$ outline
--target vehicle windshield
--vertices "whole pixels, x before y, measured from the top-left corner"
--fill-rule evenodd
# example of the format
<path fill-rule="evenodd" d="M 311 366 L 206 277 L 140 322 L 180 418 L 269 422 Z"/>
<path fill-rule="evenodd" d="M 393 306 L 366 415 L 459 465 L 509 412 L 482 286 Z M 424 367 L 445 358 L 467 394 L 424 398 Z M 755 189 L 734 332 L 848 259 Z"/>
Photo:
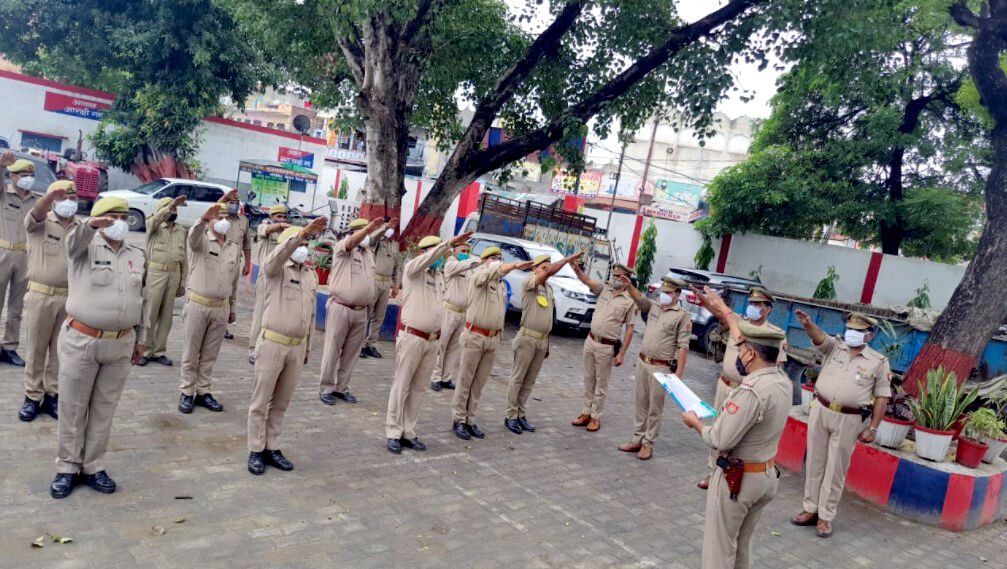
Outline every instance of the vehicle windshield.
<path fill-rule="evenodd" d="M 164 187 L 168 183 L 164 180 L 159 180 L 161 179 L 149 182 L 138 187 L 133 189 L 133 191 L 142 194 L 149 195 L 154 193 Z"/>
<path fill-rule="evenodd" d="M 544 253 L 550 255 L 550 261 L 555 262 L 564 258 L 564 256 L 556 250 L 537 249 L 527 248 L 528 254 L 533 258 Z M 556 274 L 555 276 L 559 276 L 573 278 L 578 278 L 571 267 L 567 264 L 562 267 Z"/>

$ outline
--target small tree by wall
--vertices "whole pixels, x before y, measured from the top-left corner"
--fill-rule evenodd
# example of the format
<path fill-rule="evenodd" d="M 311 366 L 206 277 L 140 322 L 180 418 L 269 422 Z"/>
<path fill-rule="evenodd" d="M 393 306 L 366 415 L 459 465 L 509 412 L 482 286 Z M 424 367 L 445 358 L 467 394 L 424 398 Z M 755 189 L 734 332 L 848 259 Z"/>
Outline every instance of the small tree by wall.
<path fill-rule="evenodd" d="M 642 290 L 646 290 L 646 286 L 651 279 L 656 248 L 657 229 L 652 217 L 648 226 L 643 233 L 640 247 L 638 253 L 635 269 L 638 280 L 638 287 Z"/>
<path fill-rule="evenodd" d="M 835 287 L 835 283 L 839 280 L 839 276 L 834 265 L 829 265 L 827 269 L 827 275 L 819 282 L 813 295 L 814 299 L 834 300 L 838 297 Z"/>
<path fill-rule="evenodd" d="M 712 241 L 709 236 L 704 233 L 702 237 L 702 245 L 696 253 L 694 259 L 695 268 L 702 270 L 709 270 L 710 265 L 715 256 L 715 252 L 712 245 Z"/>
<path fill-rule="evenodd" d="M 341 181 L 340 186 L 338 192 L 338 199 L 345 199 L 348 197 L 349 187 L 348 179 L 344 178 Z"/>

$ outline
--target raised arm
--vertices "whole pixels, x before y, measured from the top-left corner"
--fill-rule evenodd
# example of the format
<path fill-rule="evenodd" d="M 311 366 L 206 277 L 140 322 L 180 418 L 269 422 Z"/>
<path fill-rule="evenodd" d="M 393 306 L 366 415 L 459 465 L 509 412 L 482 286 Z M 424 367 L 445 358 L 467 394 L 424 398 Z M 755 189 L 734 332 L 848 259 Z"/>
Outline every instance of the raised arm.
<path fill-rule="evenodd" d="M 65 200 L 66 196 L 66 191 L 61 189 L 55 189 L 39 197 L 30 211 L 30 215 L 36 223 L 40 223 L 44 221 L 47 214 L 50 209 L 53 202 Z M 26 225 L 26 227 L 31 228 Z"/>
<path fill-rule="evenodd" d="M 805 331 L 816 346 L 820 346 L 824 344 L 828 338 L 827 334 L 822 329 L 812 322 L 810 317 L 803 310 L 796 310 L 795 315 Z"/>
<path fill-rule="evenodd" d="M 546 282 L 548 278 L 556 274 L 565 264 L 574 263 L 585 253 L 579 252 L 572 255 L 570 255 L 556 262 L 550 264 L 549 268 L 542 275 L 536 274 L 535 277 L 535 283 L 540 286 Z"/>
<path fill-rule="evenodd" d="M 206 228 L 209 223 L 217 218 L 220 212 L 220 208 L 217 204 L 213 204 L 206 210 L 197 223 L 193 225 L 189 232 L 187 241 L 189 249 L 195 252 L 201 252 L 205 249 L 206 239 Z"/>
<path fill-rule="evenodd" d="M 74 260 L 86 253 L 88 247 L 98 229 L 105 228 L 111 226 L 114 221 L 111 217 L 103 216 L 102 217 L 90 218 L 85 222 L 79 224 L 68 233 L 65 245 L 69 259 Z"/>
<path fill-rule="evenodd" d="M 707 285 L 702 291 L 693 286 L 691 289 L 699 298 L 705 307 L 713 313 L 724 324 L 728 327 L 731 336 L 736 342 L 742 338 L 738 324 L 738 317 L 723 300 L 723 299 Z"/>
<path fill-rule="evenodd" d="M 346 238 L 346 245 L 344 245 L 347 251 L 351 251 L 365 239 L 363 238 L 373 233 L 382 225 L 381 219 L 373 219 L 367 225 Z"/>
<path fill-rule="evenodd" d="M 592 279 L 585 273 L 578 263 L 572 263 L 571 265 L 579 280 L 587 286 L 593 294 L 599 294 L 603 287 L 603 285 Z"/>
<path fill-rule="evenodd" d="M 651 310 L 653 305 L 650 299 L 648 299 L 634 286 L 628 276 L 624 274 L 619 274 L 618 277 L 626 286 L 626 290 L 641 312 L 647 313 Z"/>

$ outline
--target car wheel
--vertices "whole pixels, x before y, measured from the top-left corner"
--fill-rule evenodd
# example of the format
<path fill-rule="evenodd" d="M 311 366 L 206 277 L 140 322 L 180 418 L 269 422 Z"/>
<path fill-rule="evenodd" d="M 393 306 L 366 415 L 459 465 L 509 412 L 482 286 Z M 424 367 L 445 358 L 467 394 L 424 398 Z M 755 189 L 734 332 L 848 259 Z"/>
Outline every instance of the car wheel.
<path fill-rule="evenodd" d="M 704 332 L 700 341 L 702 350 L 710 356 L 715 362 L 719 363 L 723 361 L 724 357 L 725 345 L 721 336 L 721 328 L 720 323 L 715 321 L 710 324 Z"/>
<path fill-rule="evenodd" d="M 137 209 L 130 209 L 127 215 L 127 223 L 130 231 L 140 231 L 144 230 L 145 220 L 143 213 Z"/>

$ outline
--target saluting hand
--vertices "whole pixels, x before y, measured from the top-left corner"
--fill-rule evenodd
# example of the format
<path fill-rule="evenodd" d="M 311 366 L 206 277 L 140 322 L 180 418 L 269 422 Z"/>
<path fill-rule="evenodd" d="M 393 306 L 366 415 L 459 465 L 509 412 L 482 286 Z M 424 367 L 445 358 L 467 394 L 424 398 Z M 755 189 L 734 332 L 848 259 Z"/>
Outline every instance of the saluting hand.
<path fill-rule="evenodd" d="M 223 195 L 220 199 L 218 203 L 224 203 L 229 201 L 233 201 L 238 198 L 239 194 L 238 189 L 232 189 L 232 190 Z"/>
<path fill-rule="evenodd" d="M 801 324 L 801 325 L 806 327 L 812 323 L 810 318 L 808 314 L 803 311 L 799 309 L 795 311 L 795 315 L 798 320 Z"/>
<path fill-rule="evenodd" d="M 88 224 L 91 227 L 95 229 L 101 229 L 109 227 L 117 220 L 109 216 L 101 216 L 99 217 L 93 217 L 89 219 Z"/>
<path fill-rule="evenodd" d="M 632 282 L 630 278 L 626 274 L 620 273 L 617 277 L 624 285 L 628 287 L 632 287 Z"/>
<path fill-rule="evenodd" d="M 182 195 L 174 198 L 170 206 L 171 207 L 176 207 L 185 205 L 187 200 L 186 196 Z"/>
<path fill-rule="evenodd" d="M 217 219 L 220 213 L 219 205 L 213 204 L 207 209 L 201 217 L 201 221 L 204 223 L 208 223 Z"/>
<path fill-rule="evenodd" d="M 0 155 L 0 167 L 4 167 L 8 166 L 12 164 L 17 160 L 13 152 L 9 150 Z"/>
<path fill-rule="evenodd" d="M 395 217 L 391 217 L 384 225 L 386 229 L 388 228 L 396 229 L 398 229 L 399 221 L 399 219 Z"/>
<path fill-rule="evenodd" d="M 467 242 L 474 232 L 469 231 L 458 235 L 449 239 L 449 244 L 453 246 L 462 243 Z"/>
<path fill-rule="evenodd" d="M 307 239 L 313 236 L 321 234 L 324 230 L 328 223 L 328 219 L 325 215 L 314 219 L 300 231 L 300 237 L 306 239 Z"/>
<path fill-rule="evenodd" d="M 66 198 L 66 191 L 63 189 L 56 189 L 48 192 L 45 196 L 49 202 L 61 201 Z"/>

